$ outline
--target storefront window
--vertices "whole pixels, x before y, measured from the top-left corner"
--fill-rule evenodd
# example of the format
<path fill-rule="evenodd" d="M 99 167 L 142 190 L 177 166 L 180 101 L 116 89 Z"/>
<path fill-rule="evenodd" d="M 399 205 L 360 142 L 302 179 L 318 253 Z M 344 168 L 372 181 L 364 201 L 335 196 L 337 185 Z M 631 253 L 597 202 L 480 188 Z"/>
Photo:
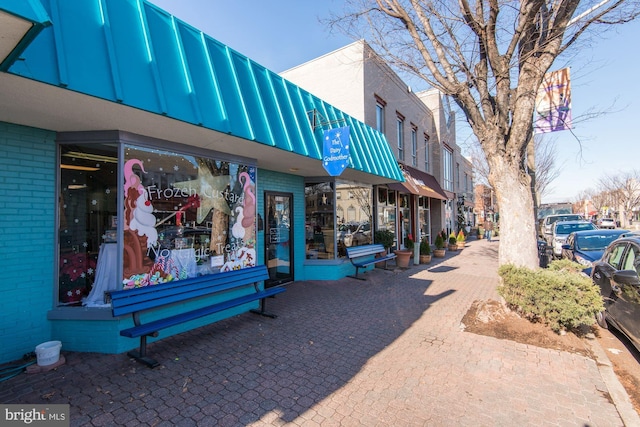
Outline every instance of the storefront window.
<path fill-rule="evenodd" d="M 331 259 L 335 258 L 335 198 L 334 183 L 330 182 L 323 182 L 321 183 L 307 183 L 305 186 L 305 200 L 306 210 L 305 214 L 306 244 L 307 259 Z"/>
<path fill-rule="evenodd" d="M 377 190 L 378 194 L 377 217 L 377 230 L 388 230 L 395 234 L 396 234 L 396 211 L 395 204 L 396 196 L 395 191 L 382 187 L 378 187 Z M 396 247 L 397 245 L 397 238 L 396 240 Z"/>
<path fill-rule="evenodd" d="M 372 243 L 372 229 L 371 225 L 372 219 L 372 187 L 368 185 L 358 184 L 353 182 L 341 181 L 336 181 L 336 187 L 338 191 L 348 195 L 348 197 L 337 201 L 338 209 L 342 208 L 342 212 L 346 212 L 346 217 L 338 217 L 338 232 L 337 236 L 338 254 L 339 257 L 346 257 L 346 247 L 365 245 Z"/>
<path fill-rule="evenodd" d="M 432 243 L 431 238 L 430 227 L 430 198 L 422 196 L 420 198 L 419 196 L 418 211 L 420 232 L 420 236 L 419 240 L 420 242 L 424 239 L 431 244 Z"/>
<path fill-rule="evenodd" d="M 371 186 L 347 181 L 338 180 L 334 182 L 309 182 L 305 185 L 306 225 L 306 249 L 307 259 L 332 259 L 346 257 L 346 247 L 368 244 L 372 243 L 372 207 L 373 203 Z"/>
<path fill-rule="evenodd" d="M 256 265 L 255 195 L 256 169 L 252 166 L 148 148 L 125 146 L 122 171 L 118 172 L 118 144 L 61 144 L 59 214 L 59 305 L 102 305 L 107 291 L 133 288 L 248 267 Z M 118 177 L 122 173 L 123 188 L 118 191 Z M 118 206 L 118 194 L 122 195 L 122 212 Z"/>
<path fill-rule="evenodd" d="M 255 195 L 255 168 L 233 163 L 161 151 L 127 146 L 125 150 L 124 167 L 124 222 L 123 283 L 125 289 L 255 266 L 256 262 L 255 237 L 256 200 Z"/>
<path fill-rule="evenodd" d="M 401 194 L 399 198 L 399 211 L 400 215 L 401 235 L 401 241 L 399 242 L 401 246 L 406 247 L 406 239 L 410 238 L 415 241 L 415 237 L 411 233 L 411 217 L 410 196 L 407 194 Z"/>
<path fill-rule="evenodd" d="M 99 252 L 104 242 L 115 242 L 116 236 L 117 201 L 117 145 L 87 145 L 78 144 L 60 146 L 60 166 L 58 224 L 59 235 L 58 242 L 59 257 L 58 292 L 58 305 L 80 305 L 90 292 L 96 278 L 96 270 Z"/>

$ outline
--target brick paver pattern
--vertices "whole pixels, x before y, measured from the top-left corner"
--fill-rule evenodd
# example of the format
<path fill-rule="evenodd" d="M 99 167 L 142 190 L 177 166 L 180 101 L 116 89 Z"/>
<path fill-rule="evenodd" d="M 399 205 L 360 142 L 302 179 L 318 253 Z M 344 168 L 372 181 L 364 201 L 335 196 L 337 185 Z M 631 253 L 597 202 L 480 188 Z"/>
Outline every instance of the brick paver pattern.
<path fill-rule="evenodd" d="M 582 355 L 531 346 L 465 332 L 460 321 L 474 300 L 498 299 L 497 253 L 499 242 L 471 241 L 464 250 L 410 269 L 376 270 L 365 273 L 366 280 L 312 281 L 289 283 L 287 292 L 268 302 L 268 309 L 280 315 L 275 321 L 248 313 L 150 344 L 149 352 L 163 364 L 152 371 L 123 355 L 111 355 L 65 352 L 66 364 L 53 371 L 37 374 L 23 374 L 0 384 L 0 403 L 70 403 L 72 426 L 131 426 L 565 426 L 623 426 L 621 419 L 610 399 L 595 361 Z"/>

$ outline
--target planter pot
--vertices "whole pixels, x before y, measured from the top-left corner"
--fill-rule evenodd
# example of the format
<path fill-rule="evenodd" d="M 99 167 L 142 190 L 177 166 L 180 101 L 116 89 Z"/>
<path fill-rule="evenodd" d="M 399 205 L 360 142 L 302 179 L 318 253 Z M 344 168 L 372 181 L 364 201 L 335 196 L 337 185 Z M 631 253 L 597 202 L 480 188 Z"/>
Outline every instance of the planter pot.
<path fill-rule="evenodd" d="M 420 264 L 426 264 L 430 262 L 431 260 L 431 255 L 420 255 L 420 256 L 419 260 Z"/>
<path fill-rule="evenodd" d="M 386 261 L 380 261 L 375 264 L 375 267 L 380 268 L 385 268 L 386 266 Z M 387 254 L 387 252 L 381 252 L 375 257 L 378 258 L 382 258 L 386 256 Z"/>
<path fill-rule="evenodd" d="M 445 256 L 445 249 L 434 249 L 433 254 L 434 258 L 435 257 L 441 258 Z"/>
<path fill-rule="evenodd" d="M 465 245 L 465 242 L 458 242 L 457 245 L 457 249 L 460 250 L 464 249 Z"/>
<path fill-rule="evenodd" d="M 403 250 L 395 250 L 394 252 L 397 256 L 396 260 L 396 264 L 398 267 L 407 268 L 409 265 L 410 260 L 413 255 L 413 251 Z"/>
<path fill-rule="evenodd" d="M 458 247 L 457 244 L 448 244 L 448 250 L 455 251 L 459 248 Z"/>

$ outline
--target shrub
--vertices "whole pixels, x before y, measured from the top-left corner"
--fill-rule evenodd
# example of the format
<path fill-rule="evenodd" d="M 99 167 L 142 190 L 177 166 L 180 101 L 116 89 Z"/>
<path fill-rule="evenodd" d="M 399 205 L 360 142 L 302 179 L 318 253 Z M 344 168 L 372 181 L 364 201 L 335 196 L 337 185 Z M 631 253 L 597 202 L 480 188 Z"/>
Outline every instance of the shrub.
<path fill-rule="evenodd" d="M 502 265 L 498 271 L 503 283 L 496 289 L 510 306 L 515 309 L 532 322 L 542 322 L 546 324 L 557 333 L 564 330 L 573 330 L 582 325 L 593 325 L 596 314 L 603 310 L 603 303 L 598 286 L 594 286 L 589 278 L 579 273 L 573 268 L 579 268 L 579 264 L 575 263 L 578 267 L 572 266 L 567 266 L 563 263 L 548 269 L 531 270 L 527 268 L 510 265 Z"/>
<path fill-rule="evenodd" d="M 460 229 L 456 237 L 456 239 L 458 243 L 462 243 L 465 242 L 465 235 L 462 229 Z"/>
<path fill-rule="evenodd" d="M 445 246 L 444 241 L 441 234 L 439 234 L 436 236 L 435 245 L 437 249 L 443 249 Z"/>
<path fill-rule="evenodd" d="M 456 234 L 452 231 L 449 236 L 448 241 L 448 243 L 452 245 L 457 245 Z"/>
<path fill-rule="evenodd" d="M 563 259 L 555 260 L 548 264 L 547 269 L 554 271 L 567 271 L 571 272 L 580 273 L 586 266 L 570 260 L 566 258 L 561 258 Z"/>
<path fill-rule="evenodd" d="M 394 233 L 389 230 L 377 230 L 374 235 L 374 239 L 375 243 L 382 244 L 386 250 L 392 247 L 395 237 Z"/>
<path fill-rule="evenodd" d="M 431 255 L 431 248 L 429 243 L 425 237 L 421 242 L 420 245 L 420 255 Z"/>

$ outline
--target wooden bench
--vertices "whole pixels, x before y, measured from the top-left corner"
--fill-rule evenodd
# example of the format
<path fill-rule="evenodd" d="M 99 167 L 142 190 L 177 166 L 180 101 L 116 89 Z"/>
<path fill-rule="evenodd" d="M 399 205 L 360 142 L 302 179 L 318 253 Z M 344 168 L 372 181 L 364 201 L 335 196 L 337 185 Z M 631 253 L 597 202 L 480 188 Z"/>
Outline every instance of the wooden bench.
<path fill-rule="evenodd" d="M 387 261 L 396 258 L 396 254 L 392 253 L 388 254 L 383 245 L 381 244 L 372 244 L 368 245 L 356 246 L 346 248 L 346 252 L 347 256 L 356 269 L 355 275 L 347 276 L 362 280 L 366 280 L 363 278 L 358 276 L 359 269 L 380 262 L 385 262 L 385 270 L 387 267 Z M 375 256 L 382 253 L 386 254 L 377 258 L 371 258 Z"/>
<path fill-rule="evenodd" d="M 128 355 L 152 368 L 160 365 L 157 361 L 147 356 L 146 352 L 147 336 L 157 337 L 160 330 L 255 301 L 260 300 L 260 309 L 249 311 L 273 318 L 277 316 L 265 312 L 265 299 L 285 291 L 284 287 L 274 287 L 263 290 L 259 290 L 258 283 L 269 278 L 266 266 L 262 266 L 248 268 L 145 287 L 111 292 L 112 313 L 114 317 L 132 314 L 134 326 L 120 331 L 120 335 L 131 338 L 140 337 L 140 347 L 138 351 L 130 351 Z M 224 295 L 233 291 L 245 289 L 249 293 L 218 302 L 211 305 L 144 323 L 141 322 L 140 313 L 214 294 Z"/>

